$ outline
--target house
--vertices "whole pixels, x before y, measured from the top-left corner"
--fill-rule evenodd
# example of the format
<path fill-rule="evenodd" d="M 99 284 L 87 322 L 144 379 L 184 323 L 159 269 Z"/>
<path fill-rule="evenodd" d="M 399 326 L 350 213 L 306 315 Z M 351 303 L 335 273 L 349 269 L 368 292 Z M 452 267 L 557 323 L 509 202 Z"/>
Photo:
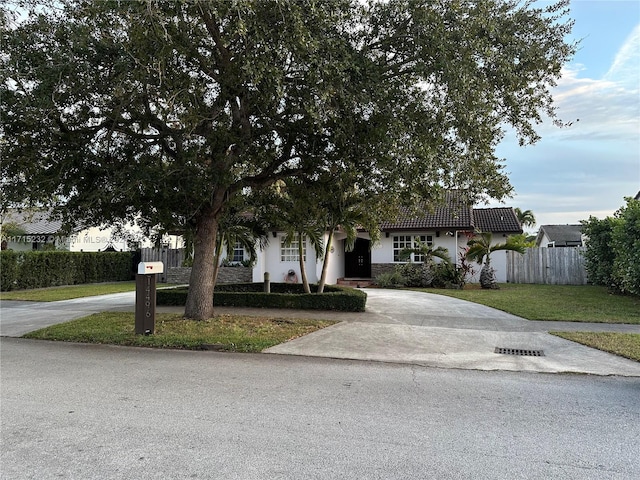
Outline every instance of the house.
<path fill-rule="evenodd" d="M 18 251 L 42 250 L 58 248 L 61 243 L 59 233 L 62 227 L 62 221 L 51 220 L 46 212 L 38 211 L 20 211 L 16 209 L 11 209 L 2 215 L 1 222 L 3 232 L 2 237 L 2 250 L 8 249 Z"/>
<path fill-rule="evenodd" d="M 570 224 L 568 225 L 545 225 L 541 226 L 536 239 L 536 247 L 547 247 L 551 248 L 562 247 L 576 247 L 583 246 L 582 235 L 582 224 Z"/>
<path fill-rule="evenodd" d="M 124 235 L 117 233 L 115 229 L 98 227 L 78 228 L 66 233 L 62 228 L 62 221 L 51 218 L 49 211 L 28 209 L 23 210 L 9 209 L 1 215 L 0 222 L 4 230 L 2 248 L 17 251 L 44 250 L 58 250 L 79 252 L 120 251 L 129 251 L 133 242 L 141 247 L 152 247 L 152 243 L 144 236 L 139 228 L 131 226 Z M 11 226 L 9 233 L 5 233 L 9 228 Z"/>
<path fill-rule="evenodd" d="M 453 262 L 459 264 L 461 254 L 475 231 L 493 232 L 493 243 L 503 243 L 509 235 L 522 233 L 522 229 L 512 208 L 474 208 L 457 202 L 453 196 L 449 196 L 447 203 L 432 210 L 424 210 L 417 214 L 406 211 L 395 221 L 381 224 L 381 240 L 372 247 L 370 235 L 365 231 L 360 231 L 353 251 L 345 251 L 345 233 L 336 231 L 331 249 L 327 278 L 327 284 L 349 283 L 349 279 L 355 279 L 355 283 L 364 283 L 357 280 L 370 280 L 382 273 L 392 270 L 398 265 L 406 262 L 401 260 L 400 253 L 403 249 L 416 247 L 420 243 L 448 249 Z M 287 246 L 284 241 L 286 235 L 282 232 L 274 232 L 269 245 L 258 253 L 258 258 L 253 270 L 253 282 L 262 282 L 266 271 L 273 282 L 301 281 L 297 241 Z M 316 258 L 313 249 L 308 244 L 304 246 L 306 271 L 309 282 L 314 283 L 321 278 L 323 258 Z M 499 282 L 506 282 L 506 252 L 499 251 L 492 254 L 491 260 Z M 234 259 L 241 260 L 245 258 L 239 245 L 234 251 Z M 411 261 L 420 262 L 420 258 L 412 255 Z"/>

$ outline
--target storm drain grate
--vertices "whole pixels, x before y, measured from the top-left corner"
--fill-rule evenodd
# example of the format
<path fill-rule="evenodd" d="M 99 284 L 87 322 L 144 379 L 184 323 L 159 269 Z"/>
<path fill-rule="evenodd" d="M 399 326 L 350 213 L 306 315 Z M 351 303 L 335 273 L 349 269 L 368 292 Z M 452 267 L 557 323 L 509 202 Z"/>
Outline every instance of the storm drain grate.
<path fill-rule="evenodd" d="M 543 350 L 519 349 L 510 348 L 496 347 L 495 349 L 495 353 L 500 354 L 510 355 L 525 356 L 544 356 Z"/>

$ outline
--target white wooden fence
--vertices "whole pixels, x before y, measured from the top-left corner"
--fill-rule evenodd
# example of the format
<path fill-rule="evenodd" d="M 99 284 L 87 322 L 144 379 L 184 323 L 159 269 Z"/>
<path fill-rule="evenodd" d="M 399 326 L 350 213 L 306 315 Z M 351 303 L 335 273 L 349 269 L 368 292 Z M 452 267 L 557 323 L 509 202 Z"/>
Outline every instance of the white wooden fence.
<path fill-rule="evenodd" d="M 584 247 L 568 247 L 564 248 L 528 248 L 524 255 L 511 251 L 507 251 L 507 282 L 512 283 L 548 284 L 565 285 L 582 285 L 587 283 L 587 275 L 584 265 Z"/>

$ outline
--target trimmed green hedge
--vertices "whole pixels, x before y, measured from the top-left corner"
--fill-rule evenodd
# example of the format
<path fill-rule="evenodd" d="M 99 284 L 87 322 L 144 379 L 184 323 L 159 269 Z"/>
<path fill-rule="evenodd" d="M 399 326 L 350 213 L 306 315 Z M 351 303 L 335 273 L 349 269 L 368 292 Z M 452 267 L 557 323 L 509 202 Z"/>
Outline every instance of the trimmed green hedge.
<path fill-rule="evenodd" d="M 0 254 L 0 289 L 4 291 L 50 287 L 56 286 L 130 280 L 133 278 L 133 252 L 76 252 L 54 251 L 29 251 L 25 252 L 3 251 Z"/>
<path fill-rule="evenodd" d="M 316 310 L 332 310 L 361 312 L 365 310 L 366 299 L 367 295 L 362 291 L 346 287 L 326 286 L 323 294 L 312 293 L 307 295 L 300 284 L 271 283 L 271 294 L 263 293 L 263 283 L 244 283 L 242 284 L 221 284 L 216 286 L 213 301 L 215 306 L 251 307 L 260 308 L 278 308 Z M 157 305 L 185 306 L 188 291 L 186 287 L 157 290 Z M 312 285 L 312 289 L 318 287 Z"/>

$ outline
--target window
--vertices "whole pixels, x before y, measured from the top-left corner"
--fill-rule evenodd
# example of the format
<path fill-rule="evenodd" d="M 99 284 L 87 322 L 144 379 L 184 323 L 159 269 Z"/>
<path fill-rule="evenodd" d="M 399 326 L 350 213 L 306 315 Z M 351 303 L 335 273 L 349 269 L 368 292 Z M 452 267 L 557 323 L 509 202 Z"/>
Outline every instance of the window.
<path fill-rule="evenodd" d="M 393 261 L 395 262 L 408 261 L 406 260 L 401 260 L 401 254 L 403 249 L 415 249 L 425 245 L 431 247 L 433 246 L 433 235 L 419 235 L 415 236 L 405 235 L 393 236 Z M 423 254 L 412 253 L 410 259 L 414 262 L 424 262 L 425 259 Z"/>
<path fill-rule="evenodd" d="M 234 245 L 232 259 L 233 262 L 242 263 L 245 259 L 245 251 L 243 246 L 241 242 L 240 241 L 236 241 Z"/>
<path fill-rule="evenodd" d="M 287 245 L 283 236 L 281 239 L 281 262 L 288 262 L 299 261 L 298 244 L 297 238 Z M 306 261 L 306 240 L 307 239 L 303 238 L 303 260 Z"/>

